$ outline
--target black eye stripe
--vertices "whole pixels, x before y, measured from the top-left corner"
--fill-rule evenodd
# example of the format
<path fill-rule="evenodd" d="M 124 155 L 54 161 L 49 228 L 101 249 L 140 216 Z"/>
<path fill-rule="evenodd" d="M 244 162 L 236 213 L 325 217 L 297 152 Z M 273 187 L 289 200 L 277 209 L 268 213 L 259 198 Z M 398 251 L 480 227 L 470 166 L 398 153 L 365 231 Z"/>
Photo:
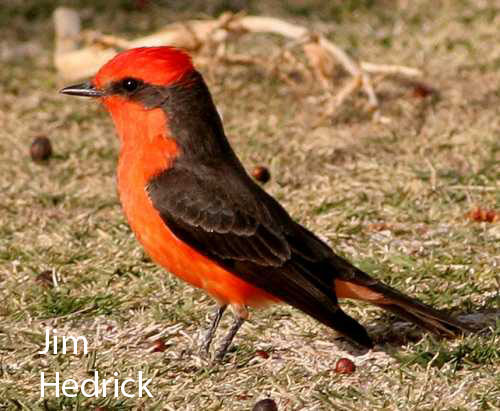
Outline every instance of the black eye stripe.
<path fill-rule="evenodd" d="M 139 81 L 133 78 L 126 78 L 122 80 L 121 85 L 124 90 L 128 92 L 131 92 L 137 89 L 139 85 Z"/>
<path fill-rule="evenodd" d="M 112 96 L 116 95 L 125 97 L 127 99 L 140 102 L 142 104 L 147 108 L 152 108 L 159 107 L 168 97 L 170 87 L 166 87 L 148 84 L 141 79 L 130 77 L 123 77 L 110 83 L 105 92 L 105 96 Z"/>
<path fill-rule="evenodd" d="M 112 82 L 107 88 L 106 95 L 125 95 L 130 97 L 143 88 L 144 88 L 144 83 L 142 80 L 131 77 L 126 77 Z"/>

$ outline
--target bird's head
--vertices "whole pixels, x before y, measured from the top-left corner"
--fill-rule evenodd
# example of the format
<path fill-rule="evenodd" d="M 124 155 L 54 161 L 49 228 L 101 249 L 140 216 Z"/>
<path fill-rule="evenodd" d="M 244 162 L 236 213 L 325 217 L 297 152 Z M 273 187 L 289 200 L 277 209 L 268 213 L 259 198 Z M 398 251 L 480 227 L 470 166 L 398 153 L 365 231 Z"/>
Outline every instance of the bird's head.
<path fill-rule="evenodd" d="M 111 114 L 122 144 L 133 148 L 156 141 L 157 146 L 167 139 L 172 140 L 187 154 L 211 157 L 215 152 L 228 151 L 228 144 L 225 138 L 222 124 L 208 89 L 200 73 L 196 71 L 188 54 L 176 48 L 163 46 L 132 49 L 119 53 L 101 68 L 91 81 L 63 88 L 60 93 L 95 98 L 101 101 Z"/>
<path fill-rule="evenodd" d="M 90 81 L 63 88 L 60 93 L 72 95 L 97 98 L 104 104 L 112 116 L 119 135 L 122 141 L 138 142 L 139 138 L 148 135 L 152 136 L 165 133 L 165 123 L 168 122 L 165 110 L 170 102 L 181 89 L 187 89 L 196 73 L 190 57 L 187 53 L 177 48 L 163 46 L 161 47 L 146 47 L 127 50 L 118 54 L 104 65 Z"/>
<path fill-rule="evenodd" d="M 163 87 L 173 85 L 179 82 L 188 74 L 194 70 L 190 56 L 185 52 L 176 48 L 164 46 L 160 47 L 144 47 L 127 50 L 118 54 L 104 65 L 98 72 L 93 79 L 87 82 L 63 88 L 60 93 L 71 95 L 99 98 L 110 109 L 115 105 L 130 102 L 140 103 L 142 99 L 146 99 L 148 94 L 156 87 Z"/>

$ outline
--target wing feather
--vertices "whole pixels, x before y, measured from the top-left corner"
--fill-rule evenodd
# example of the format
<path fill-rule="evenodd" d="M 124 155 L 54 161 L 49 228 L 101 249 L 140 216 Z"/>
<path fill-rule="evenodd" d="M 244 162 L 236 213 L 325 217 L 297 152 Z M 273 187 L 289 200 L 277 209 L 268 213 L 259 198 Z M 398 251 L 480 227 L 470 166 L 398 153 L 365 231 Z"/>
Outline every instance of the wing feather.
<path fill-rule="evenodd" d="M 228 193 L 228 187 L 234 187 L 234 182 L 227 184 L 228 174 L 223 178 L 201 176 L 184 169 L 171 169 L 150 180 L 147 190 L 153 204 L 167 224 L 175 226 L 180 230 L 189 231 L 197 243 L 222 259 L 243 261 L 248 260 L 266 266 L 280 266 L 291 257 L 291 252 L 283 230 L 271 217 L 269 212 L 249 193 Z M 246 187 L 241 185 L 240 190 Z"/>

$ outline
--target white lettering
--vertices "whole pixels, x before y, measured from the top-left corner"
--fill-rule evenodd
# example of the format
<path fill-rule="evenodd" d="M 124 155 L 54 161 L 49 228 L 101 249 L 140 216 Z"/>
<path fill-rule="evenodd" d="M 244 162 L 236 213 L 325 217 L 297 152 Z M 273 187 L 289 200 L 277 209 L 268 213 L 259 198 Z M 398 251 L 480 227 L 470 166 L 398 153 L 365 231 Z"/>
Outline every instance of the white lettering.
<path fill-rule="evenodd" d="M 57 354 L 57 337 L 55 334 L 53 338 L 54 349 L 53 353 L 56 354 Z M 55 333 L 56 335 L 57 331 L 55 328 L 53 331 L 54 335 Z"/>
<path fill-rule="evenodd" d="M 81 391 L 84 397 L 90 397 L 95 396 L 97 399 L 98 395 L 98 371 L 94 371 L 94 379 L 87 379 L 83 380 L 81 386 Z M 92 393 L 88 393 L 85 388 L 85 387 L 88 383 L 93 384 L 94 391 Z"/>
<path fill-rule="evenodd" d="M 128 394 L 125 390 L 125 385 L 129 382 L 134 382 L 135 380 L 131 378 L 128 378 L 124 380 L 121 385 L 121 391 L 123 395 L 129 398 L 132 398 L 136 396 L 133 394 Z"/>
<path fill-rule="evenodd" d="M 56 382 L 53 383 L 45 382 L 44 372 L 41 372 L 41 398 L 44 398 L 45 392 L 45 387 L 47 387 L 52 386 L 56 388 L 56 397 L 59 397 L 59 372 L 56 372 Z"/>
<path fill-rule="evenodd" d="M 118 374 L 119 373 L 115 372 L 113 373 L 115 377 L 114 382 L 114 397 L 117 398 L 118 398 L 119 394 L 118 383 L 119 382 L 117 378 Z"/>
<path fill-rule="evenodd" d="M 104 379 L 102 382 L 102 397 L 106 397 L 107 394 L 106 393 L 107 386 L 108 382 L 112 381 L 110 380 Z"/>
<path fill-rule="evenodd" d="M 45 334 L 45 350 L 43 351 L 39 351 L 38 354 L 47 354 L 49 350 L 50 346 L 49 335 L 49 329 L 46 329 Z"/>
<path fill-rule="evenodd" d="M 72 390 L 77 391 L 78 389 L 78 384 L 76 380 L 72 379 L 67 379 L 69 380 L 65 380 L 62 385 L 62 392 L 64 396 L 71 397 L 76 397 L 77 395 L 77 393 L 71 394 L 72 393 L 67 393 L 66 390 Z M 68 384 L 72 384 L 74 386 L 72 387 L 67 387 Z"/>
<path fill-rule="evenodd" d="M 138 379 L 128 378 L 122 381 L 118 377 L 118 373 L 114 372 L 114 378 L 99 380 L 99 371 L 94 371 L 94 376 L 87 378 L 80 382 L 71 378 L 62 381 L 59 371 L 55 373 L 55 381 L 51 381 L 47 380 L 45 372 L 41 372 L 40 384 L 41 390 L 41 398 L 45 398 L 47 389 L 50 388 L 55 388 L 55 397 L 59 399 L 60 395 L 67 397 L 76 397 L 81 393 L 82 396 L 87 398 L 92 397 L 98 398 L 100 397 L 105 398 L 112 395 L 112 389 L 114 386 L 114 397 L 124 396 L 128 398 L 143 397 L 148 397 L 153 398 L 153 395 L 148 387 L 152 382 L 152 378 L 146 379 L 143 375 L 143 371 L 138 371 Z"/>
<path fill-rule="evenodd" d="M 65 337 L 67 336 L 63 336 L 63 354 L 66 354 L 67 342 L 71 340 L 73 343 L 73 352 L 75 355 L 78 354 L 78 340 L 82 339 L 83 343 L 83 352 L 84 354 L 88 354 L 88 347 L 87 349 L 88 344 L 87 339 L 83 336 L 75 337 L 71 336 Z"/>
<path fill-rule="evenodd" d="M 142 397 L 142 391 L 144 390 L 147 394 L 148 396 L 152 398 L 153 397 L 150 391 L 148 390 L 147 386 L 152 380 L 151 378 L 146 380 L 146 382 L 143 386 L 142 371 L 139 371 L 138 376 L 139 374 L 139 397 Z"/>

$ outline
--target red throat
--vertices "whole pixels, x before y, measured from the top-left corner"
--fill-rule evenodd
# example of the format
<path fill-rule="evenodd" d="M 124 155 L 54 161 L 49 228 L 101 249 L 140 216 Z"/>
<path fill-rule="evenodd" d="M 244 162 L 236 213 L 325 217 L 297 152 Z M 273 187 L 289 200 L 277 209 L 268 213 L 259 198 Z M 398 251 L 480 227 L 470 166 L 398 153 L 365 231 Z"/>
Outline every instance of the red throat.
<path fill-rule="evenodd" d="M 136 169 L 135 183 L 145 187 L 148 181 L 155 175 L 170 167 L 179 153 L 179 149 L 175 139 L 171 138 L 168 129 L 167 117 L 161 108 L 147 110 L 139 104 L 118 96 L 113 96 L 102 99 L 104 104 L 110 112 L 117 130 L 121 145 L 120 152 L 119 176 L 123 169 Z"/>

